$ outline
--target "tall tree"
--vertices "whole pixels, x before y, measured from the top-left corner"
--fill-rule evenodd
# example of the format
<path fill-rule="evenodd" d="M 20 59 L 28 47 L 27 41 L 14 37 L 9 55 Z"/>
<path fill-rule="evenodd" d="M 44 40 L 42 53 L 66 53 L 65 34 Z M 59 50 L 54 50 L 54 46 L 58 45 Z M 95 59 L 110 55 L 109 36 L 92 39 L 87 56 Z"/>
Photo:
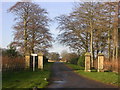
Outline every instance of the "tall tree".
<path fill-rule="evenodd" d="M 14 26 L 14 44 L 17 44 L 15 45 L 22 47 L 20 48 L 24 48 L 24 52 L 23 50 L 24 53 L 30 52 L 28 53 L 33 53 L 36 51 L 34 50 L 39 50 L 39 49 L 43 51 L 47 51 L 45 49 L 49 47 L 51 47 L 51 43 L 52 39 L 51 33 L 49 31 L 49 27 L 48 29 L 49 24 L 48 24 L 50 20 L 47 15 L 48 14 L 46 10 L 41 8 L 40 6 L 34 3 L 30 2 L 18 2 L 10 8 L 9 11 L 10 12 L 14 14 L 15 14 L 16 18 L 14 19 L 17 21 L 15 25 Z"/>
<path fill-rule="evenodd" d="M 102 12 L 101 9 L 103 5 L 99 4 L 101 3 L 86 2 L 84 3 L 80 3 L 75 7 L 74 11 L 67 16 L 65 15 L 63 15 L 57 18 L 57 19 L 59 23 L 59 27 L 62 33 L 59 36 L 61 42 L 66 43 L 66 45 L 70 46 L 71 48 L 78 49 L 83 52 L 83 50 L 87 52 L 88 51 L 92 52 L 91 53 L 91 57 L 92 65 L 93 68 L 93 63 L 94 53 L 95 51 L 93 47 L 96 43 L 97 48 L 98 47 L 100 46 L 101 51 L 103 51 L 104 45 L 102 41 L 104 41 L 105 44 L 105 39 L 103 39 L 105 35 L 104 33 L 105 31 L 104 32 L 104 27 L 100 27 L 103 25 L 101 25 L 103 21 L 101 17 L 102 15 L 103 17 L 103 13 L 100 12 Z M 101 34 L 102 33 L 104 34 Z"/>
<path fill-rule="evenodd" d="M 58 28 L 59 28 L 61 32 L 58 37 L 61 43 L 63 43 L 71 48 L 75 49 L 75 50 L 83 52 L 84 51 L 89 51 L 91 52 L 91 56 L 92 66 L 93 68 L 93 60 L 96 55 L 100 52 L 103 53 L 108 56 L 109 60 L 111 57 L 112 59 L 111 54 L 112 56 L 111 52 L 113 51 L 113 59 L 115 56 L 117 60 L 118 54 L 118 3 L 116 2 L 87 2 L 83 3 L 78 3 L 71 13 L 70 13 L 67 15 L 62 15 L 56 18 L 59 24 Z"/>
<path fill-rule="evenodd" d="M 105 3 L 105 4 L 108 8 L 107 7 L 107 11 L 110 15 L 111 16 L 105 15 L 109 17 L 110 17 L 110 24 L 109 22 L 110 28 L 108 29 L 111 29 L 111 32 L 110 31 L 109 34 L 111 33 L 112 36 L 112 42 L 113 42 L 112 46 L 113 50 L 112 49 L 113 53 L 113 60 L 116 59 L 118 59 L 118 9 L 119 3 L 117 2 L 108 2 L 110 3 Z M 109 46 L 109 48 L 110 48 L 110 47 Z M 110 53 L 110 52 L 109 51 L 109 53 Z"/>

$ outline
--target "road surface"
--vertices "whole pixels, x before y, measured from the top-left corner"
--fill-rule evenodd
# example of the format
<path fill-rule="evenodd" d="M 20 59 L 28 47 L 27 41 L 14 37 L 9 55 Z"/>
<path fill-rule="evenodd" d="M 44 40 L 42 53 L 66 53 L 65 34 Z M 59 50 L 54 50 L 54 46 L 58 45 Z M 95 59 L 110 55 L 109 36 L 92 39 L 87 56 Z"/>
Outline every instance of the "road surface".
<path fill-rule="evenodd" d="M 47 88 L 118 88 L 110 85 L 106 85 L 102 83 L 92 80 L 85 78 L 79 75 L 74 72 L 72 72 L 74 71 L 62 63 L 58 62 L 56 62 L 53 64 L 52 71 L 52 75 L 50 81 L 51 82 L 48 86 Z"/>

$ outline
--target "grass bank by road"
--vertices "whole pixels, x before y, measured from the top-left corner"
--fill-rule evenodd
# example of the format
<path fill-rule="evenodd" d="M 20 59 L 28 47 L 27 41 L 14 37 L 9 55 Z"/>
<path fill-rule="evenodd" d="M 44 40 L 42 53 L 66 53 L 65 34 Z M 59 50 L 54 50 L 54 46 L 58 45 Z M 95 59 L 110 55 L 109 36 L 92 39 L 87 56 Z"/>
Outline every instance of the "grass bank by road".
<path fill-rule="evenodd" d="M 52 63 L 47 63 L 46 65 L 45 63 L 44 70 L 37 70 L 34 72 L 31 70 L 22 71 L 14 72 L 3 72 L 2 83 L 2 88 L 34 88 L 32 87 L 44 88 L 49 82 L 45 79 L 48 79 L 50 76 L 50 68 L 52 65 Z"/>
<path fill-rule="evenodd" d="M 65 64 L 68 66 L 74 69 L 76 73 L 77 73 L 87 78 L 102 82 L 107 84 L 111 84 L 117 86 L 118 86 L 118 83 L 120 86 L 120 81 L 118 80 L 118 76 L 120 76 L 116 73 L 112 72 L 97 72 L 94 70 L 91 71 L 93 72 L 84 72 L 84 67 L 81 67 L 77 65 L 71 64 Z"/>

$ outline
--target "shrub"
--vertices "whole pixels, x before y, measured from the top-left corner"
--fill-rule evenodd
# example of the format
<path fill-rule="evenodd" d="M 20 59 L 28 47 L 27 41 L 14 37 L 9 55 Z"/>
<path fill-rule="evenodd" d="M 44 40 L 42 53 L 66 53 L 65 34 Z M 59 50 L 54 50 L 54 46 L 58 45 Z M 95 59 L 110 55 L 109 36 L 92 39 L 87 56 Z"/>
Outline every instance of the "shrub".
<path fill-rule="evenodd" d="M 68 53 L 66 56 L 66 58 L 67 62 L 68 62 L 72 64 L 77 64 L 78 58 L 79 56 L 75 53 Z"/>
<path fill-rule="evenodd" d="M 3 56 L 5 57 L 2 57 L 2 67 L 3 71 L 12 70 L 19 70 L 24 69 L 25 65 L 25 62 L 24 57 L 21 57 L 11 58 L 7 56 Z"/>
<path fill-rule="evenodd" d="M 85 55 L 83 53 L 83 55 L 79 57 L 77 64 L 80 66 L 85 67 Z"/>
<path fill-rule="evenodd" d="M 70 63 L 73 64 L 77 64 L 78 60 L 78 57 L 74 57 L 76 58 L 71 58 Z"/>
<path fill-rule="evenodd" d="M 43 61 L 44 65 L 46 63 L 48 63 L 48 58 L 45 57 L 47 56 L 43 56 Z"/>

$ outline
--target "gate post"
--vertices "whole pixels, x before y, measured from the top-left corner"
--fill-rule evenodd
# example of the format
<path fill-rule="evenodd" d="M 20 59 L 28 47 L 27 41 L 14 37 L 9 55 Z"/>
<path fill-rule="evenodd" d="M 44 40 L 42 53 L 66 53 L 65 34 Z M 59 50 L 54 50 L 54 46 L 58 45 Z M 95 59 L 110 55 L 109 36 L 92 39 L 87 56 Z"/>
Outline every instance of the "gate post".
<path fill-rule="evenodd" d="M 38 69 L 43 69 L 43 53 L 38 53 Z"/>
<path fill-rule="evenodd" d="M 31 54 L 27 53 L 25 55 L 25 67 L 26 69 L 30 68 L 30 55 Z"/>
<path fill-rule="evenodd" d="M 90 53 L 88 52 L 86 53 L 85 54 L 85 72 L 91 72 L 90 68 L 91 68 L 90 55 Z"/>
<path fill-rule="evenodd" d="M 98 72 L 104 72 L 104 55 L 101 53 L 99 53 L 98 56 Z"/>

